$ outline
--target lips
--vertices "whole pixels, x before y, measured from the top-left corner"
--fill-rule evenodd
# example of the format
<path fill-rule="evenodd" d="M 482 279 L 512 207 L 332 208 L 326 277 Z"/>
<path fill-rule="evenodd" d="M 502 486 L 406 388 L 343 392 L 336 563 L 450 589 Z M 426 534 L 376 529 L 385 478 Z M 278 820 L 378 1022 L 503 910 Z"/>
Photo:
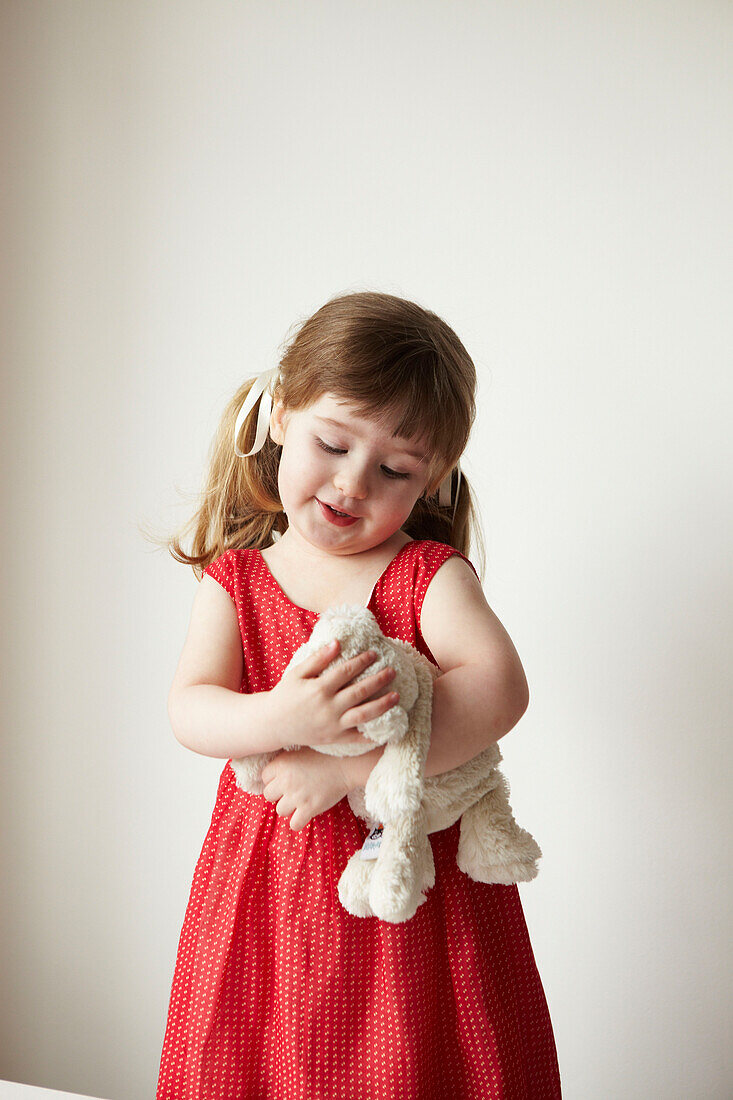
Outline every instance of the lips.
<path fill-rule="evenodd" d="M 352 518 L 356 518 L 351 514 L 342 509 L 338 509 L 334 506 L 327 502 L 320 502 L 325 503 L 327 507 L 331 509 L 335 512 L 340 514 L 344 517 Z"/>
<path fill-rule="evenodd" d="M 319 506 L 322 515 L 332 524 L 339 526 L 348 526 L 356 522 L 358 518 L 348 514 L 342 515 L 338 515 L 336 511 L 330 506 L 321 501 L 317 498 L 315 498 Z"/>

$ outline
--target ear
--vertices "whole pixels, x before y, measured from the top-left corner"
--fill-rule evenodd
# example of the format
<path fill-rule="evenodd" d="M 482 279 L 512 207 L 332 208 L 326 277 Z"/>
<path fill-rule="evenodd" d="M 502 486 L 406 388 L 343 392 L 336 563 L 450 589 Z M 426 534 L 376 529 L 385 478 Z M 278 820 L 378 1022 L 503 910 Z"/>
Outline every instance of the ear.
<path fill-rule="evenodd" d="M 270 417 L 269 428 L 271 438 L 277 445 L 282 445 L 284 439 L 285 429 L 287 421 L 287 415 L 281 403 L 275 400 L 273 404 Z"/>

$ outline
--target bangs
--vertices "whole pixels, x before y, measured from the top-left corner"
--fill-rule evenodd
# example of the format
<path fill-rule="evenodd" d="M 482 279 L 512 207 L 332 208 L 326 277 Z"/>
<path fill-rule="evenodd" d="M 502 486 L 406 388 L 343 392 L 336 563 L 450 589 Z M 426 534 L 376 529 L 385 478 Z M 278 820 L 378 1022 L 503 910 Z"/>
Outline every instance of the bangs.
<path fill-rule="evenodd" d="M 379 395 L 372 394 L 355 397 L 353 393 L 344 392 L 342 387 L 330 391 L 337 399 L 351 404 L 357 415 L 372 422 L 382 431 L 411 444 L 426 455 L 425 463 L 431 477 L 447 463 L 453 465 L 457 459 L 452 457 L 456 447 L 455 433 L 450 428 L 452 417 L 448 414 L 443 402 L 429 394 L 424 386 L 414 385 L 414 379 L 402 377 L 403 386 L 395 386 Z"/>

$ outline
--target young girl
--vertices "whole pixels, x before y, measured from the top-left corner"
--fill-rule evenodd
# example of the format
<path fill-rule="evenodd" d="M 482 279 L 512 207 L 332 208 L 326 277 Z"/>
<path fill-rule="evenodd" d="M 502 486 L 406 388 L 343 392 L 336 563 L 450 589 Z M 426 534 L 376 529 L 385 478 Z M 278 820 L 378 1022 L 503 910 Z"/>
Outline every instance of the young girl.
<path fill-rule="evenodd" d="M 431 836 L 436 880 L 413 917 L 400 925 L 349 915 L 340 904 L 336 886 L 345 865 L 369 833 L 344 796 L 365 782 L 383 749 L 338 758 L 315 751 L 321 744 L 367 742 L 355 727 L 394 706 L 389 670 L 354 681 L 374 657 L 367 652 L 342 662 L 336 645 L 324 648 L 285 674 L 287 665 L 327 607 L 344 603 L 368 605 L 384 634 L 408 641 L 444 671 L 435 683 L 427 777 L 456 768 L 512 729 L 527 706 L 527 683 L 512 641 L 485 601 L 477 573 L 466 555 L 475 514 L 468 484 L 458 466 L 474 417 L 475 368 L 458 337 L 439 317 L 406 300 L 380 293 L 354 293 L 332 299 L 301 326 L 276 368 L 244 383 L 227 408 L 213 448 L 210 474 L 202 505 L 192 521 L 192 552 L 171 539 L 171 553 L 201 577 L 187 636 L 168 702 L 176 739 L 195 752 L 226 759 L 179 939 L 156 1100 L 440 1100 L 557 1098 L 560 1090 L 553 1031 L 516 887 L 471 881 L 455 864 L 460 822 Z M 256 797 L 240 790 L 228 761 L 251 753 L 276 752 L 291 743 L 303 748 L 279 752 L 263 771 L 264 794 Z"/>

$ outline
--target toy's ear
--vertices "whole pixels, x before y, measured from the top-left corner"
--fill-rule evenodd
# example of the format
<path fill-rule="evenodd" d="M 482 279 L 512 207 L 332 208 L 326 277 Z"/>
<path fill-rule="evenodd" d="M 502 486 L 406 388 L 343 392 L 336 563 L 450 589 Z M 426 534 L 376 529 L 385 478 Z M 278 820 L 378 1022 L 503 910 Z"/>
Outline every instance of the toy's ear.
<path fill-rule="evenodd" d="M 331 606 L 322 613 L 321 618 L 344 618 L 353 621 L 376 622 L 373 614 L 366 606 L 359 604 L 343 604 Z"/>
<path fill-rule="evenodd" d="M 379 630 L 375 617 L 369 609 L 361 605 L 344 605 L 329 607 L 321 614 L 313 632 L 328 631 L 328 637 L 347 637 L 355 631 L 372 633 Z"/>

